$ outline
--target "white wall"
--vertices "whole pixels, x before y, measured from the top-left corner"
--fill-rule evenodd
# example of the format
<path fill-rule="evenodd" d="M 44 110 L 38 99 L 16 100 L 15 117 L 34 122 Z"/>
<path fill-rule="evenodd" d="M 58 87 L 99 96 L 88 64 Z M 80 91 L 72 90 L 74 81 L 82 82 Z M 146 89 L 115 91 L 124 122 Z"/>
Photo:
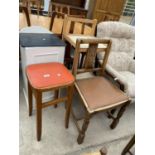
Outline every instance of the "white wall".
<path fill-rule="evenodd" d="M 50 0 L 44 0 L 44 11 L 48 11 L 49 5 Z"/>

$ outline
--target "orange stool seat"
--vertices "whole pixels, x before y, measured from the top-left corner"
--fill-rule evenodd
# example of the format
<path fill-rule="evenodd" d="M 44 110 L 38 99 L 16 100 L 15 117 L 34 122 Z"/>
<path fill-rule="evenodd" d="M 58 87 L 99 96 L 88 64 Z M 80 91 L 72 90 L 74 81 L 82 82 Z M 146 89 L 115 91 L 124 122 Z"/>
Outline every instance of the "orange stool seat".
<path fill-rule="evenodd" d="M 28 66 L 26 69 L 27 76 L 31 85 L 36 89 L 46 89 L 50 88 L 59 87 L 70 84 L 74 82 L 74 78 L 73 76 L 63 64 L 57 62 L 53 62 L 51 63 L 33 64 Z"/>

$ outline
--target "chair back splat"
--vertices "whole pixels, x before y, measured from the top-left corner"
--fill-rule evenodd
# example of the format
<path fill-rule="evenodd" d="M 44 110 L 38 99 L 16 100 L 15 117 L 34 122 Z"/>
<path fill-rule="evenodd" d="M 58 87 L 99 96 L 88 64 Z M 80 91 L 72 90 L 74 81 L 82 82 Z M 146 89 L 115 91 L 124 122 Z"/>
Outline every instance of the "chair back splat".
<path fill-rule="evenodd" d="M 77 74 L 87 72 L 99 72 L 99 75 L 103 75 L 110 51 L 111 46 L 111 42 L 110 40 L 100 39 L 78 39 L 76 43 L 75 55 L 74 57 L 73 70 L 73 75 L 76 77 Z M 95 66 L 95 62 L 96 58 L 98 52 L 104 52 L 104 56 L 102 64 L 98 67 L 99 66 Z M 82 63 L 81 61 L 80 63 L 80 55 L 81 53 L 85 54 L 85 56 Z M 87 46 L 88 48 L 87 50 L 83 50 L 84 46 Z"/>

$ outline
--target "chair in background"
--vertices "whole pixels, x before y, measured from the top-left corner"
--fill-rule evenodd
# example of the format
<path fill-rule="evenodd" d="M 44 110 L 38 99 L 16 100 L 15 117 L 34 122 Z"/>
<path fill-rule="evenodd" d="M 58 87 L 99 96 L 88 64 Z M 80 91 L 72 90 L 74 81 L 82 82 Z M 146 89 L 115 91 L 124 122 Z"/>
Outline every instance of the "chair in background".
<path fill-rule="evenodd" d="M 96 27 L 97 23 L 97 20 L 96 19 L 90 20 L 92 19 L 86 19 L 80 18 L 70 17 L 68 16 L 65 18 L 63 30 L 63 35 L 72 35 L 72 34 L 76 35 L 74 34 L 79 35 L 85 35 L 94 36 L 95 34 Z"/>
<path fill-rule="evenodd" d="M 75 13 L 74 15 L 70 13 L 70 10 L 71 6 L 69 5 L 57 3 L 50 1 L 48 13 L 48 16 L 51 17 L 50 28 L 49 27 L 50 31 L 51 31 L 55 33 L 60 37 L 62 36 L 63 27 L 64 19 L 64 18 L 68 16 L 73 17 L 86 17 L 86 16 L 78 14 L 76 15 Z"/>
<path fill-rule="evenodd" d="M 41 0 L 24 0 L 22 1 L 23 5 L 25 5 L 28 9 L 28 10 L 31 15 L 31 6 L 34 5 L 35 5 L 37 10 L 37 14 L 39 15 L 39 11 L 41 10 Z"/>
<path fill-rule="evenodd" d="M 57 3 L 53 3 L 55 2 L 50 1 L 48 13 L 49 16 L 53 11 L 66 14 L 69 15 L 70 13 L 70 6 L 68 5 Z"/>
<path fill-rule="evenodd" d="M 63 13 L 53 11 L 51 15 L 51 19 L 49 29 L 51 31 L 59 37 L 62 38 L 63 27 L 64 23 L 64 18 L 67 16 Z"/>
<path fill-rule="evenodd" d="M 120 86 L 122 90 L 128 94 L 131 99 L 131 102 L 135 102 L 135 60 L 133 59 L 135 54 L 135 38 L 134 40 L 135 34 L 135 30 L 133 26 L 124 23 L 118 22 L 102 22 L 98 24 L 97 29 L 97 37 L 105 39 L 110 39 L 112 42 L 111 52 L 109 56 L 108 63 L 106 67 L 106 73 L 116 81 Z M 100 62 L 104 55 L 102 54 L 98 54 L 98 58 Z"/>
<path fill-rule="evenodd" d="M 74 78 L 70 72 L 65 68 L 63 64 L 54 62 L 52 63 L 36 64 L 30 65 L 26 68 L 26 72 L 28 81 L 28 91 L 29 111 L 29 116 L 33 115 L 32 114 L 32 95 L 33 93 L 36 100 L 36 110 L 37 136 L 37 140 L 39 141 L 41 140 L 42 124 L 42 109 L 47 107 L 50 106 L 55 105 L 55 107 L 58 103 L 65 102 L 66 104 L 66 108 L 65 123 L 65 127 L 68 128 L 69 118 L 70 111 L 73 93 L 73 90 Z M 42 103 L 42 92 L 53 91 L 55 92 L 55 98 L 51 101 L 47 101 L 49 102 Z M 67 92 L 68 92 L 66 97 L 59 97 L 59 90 L 63 88 L 67 88 Z"/>
<path fill-rule="evenodd" d="M 80 8 L 69 5 L 58 3 L 57 3 L 50 1 L 48 13 L 49 16 L 53 11 L 66 14 L 66 15 L 80 18 L 86 18 L 87 14 L 87 11 L 83 9 L 81 10 Z M 73 14 L 72 12 L 73 8 L 75 10 Z"/>
<path fill-rule="evenodd" d="M 65 40 L 66 37 L 70 37 L 72 40 L 72 36 L 76 35 L 76 36 L 80 35 L 79 36 L 83 35 L 88 36 L 94 36 L 95 34 L 96 29 L 97 21 L 96 19 L 92 19 L 94 20 L 80 18 L 70 17 L 67 16 L 64 21 L 63 33 L 62 38 Z M 69 65 L 72 64 L 73 60 L 73 56 L 71 56 L 71 45 L 67 43 L 65 57 L 65 63 L 67 66 L 71 66 Z M 84 53 L 82 53 L 82 60 L 84 57 Z"/>
<path fill-rule="evenodd" d="M 124 112 L 126 107 L 130 102 L 130 101 L 127 95 L 122 91 L 114 84 L 104 77 L 104 72 L 110 51 L 111 46 L 111 42 L 110 40 L 100 39 L 78 39 L 76 43 L 76 46 L 74 59 L 72 71 L 73 74 L 76 79 L 75 84 L 75 89 L 78 93 L 82 101 L 85 108 L 85 116 L 81 130 L 78 124 L 78 120 L 75 115 L 74 112 L 73 107 L 72 110 L 71 110 L 75 124 L 79 132 L 79 135 L 77 139 L 78 144 L 82 143 L 84 139 L 86 130 L 87 130 L 90 118 L 95 114 L 102 111 L 106 111 L 106 112 L 116 107 L 120 107 L 120 109 L 116 117 L 112 116 L 113 120 L 112 124 L 109 126 L 113 129 L 115 128 Z M 95 60 L 97 53 L 99 53 L 101 52 L 105 53 L 102 63 L 100 67 L 95 67 Z M 85 45 L 89 45 L 86 51 L 85 50 L 86 55 L 82 65 L 82 68 L 79 68 L 79 65 L 80 53 L 84 51 L 80 49 Z M 92 75 L 91 76 L 84 78 L 78 79 L 79 76 L 84 73 L 89 73 Z M 96 73 L 93 75 L 94 71 Z"/>

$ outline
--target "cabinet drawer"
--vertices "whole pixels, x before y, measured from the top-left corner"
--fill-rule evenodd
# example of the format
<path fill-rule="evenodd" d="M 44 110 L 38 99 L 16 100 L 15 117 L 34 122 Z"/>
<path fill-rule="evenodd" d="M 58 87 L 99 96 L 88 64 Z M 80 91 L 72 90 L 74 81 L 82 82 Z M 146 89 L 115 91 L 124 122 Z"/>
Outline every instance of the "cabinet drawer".
<path fill-rule="evenodd" d="M 25 61 L 25 65 L 32 64 L 40 63 L 53 62 L 59 62 L 63 63 L 64 59 L 64 55 L 65 47 L 37 47 L 33 48 L 22 48 L 21 52 L 24 53 L 20 55 L 24 55 L 24 60 L 21 61 Z"/>

